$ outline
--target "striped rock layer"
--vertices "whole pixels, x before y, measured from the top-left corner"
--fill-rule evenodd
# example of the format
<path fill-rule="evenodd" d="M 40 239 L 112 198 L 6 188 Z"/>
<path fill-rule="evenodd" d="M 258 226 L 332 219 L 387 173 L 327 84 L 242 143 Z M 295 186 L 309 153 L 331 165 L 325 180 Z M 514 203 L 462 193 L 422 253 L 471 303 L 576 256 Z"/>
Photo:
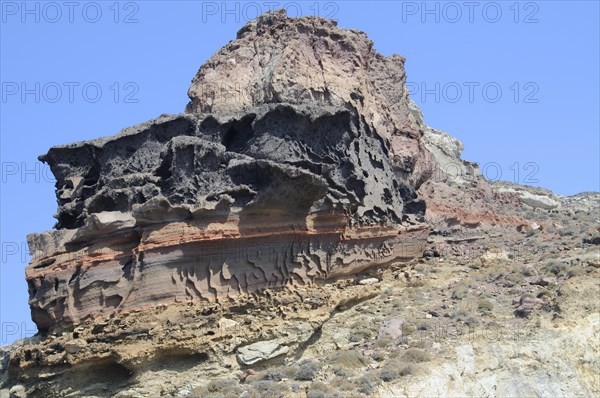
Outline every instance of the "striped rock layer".
<path fill-rule="evenodd" d="M 397 175 L 390 153 L 390 141 L 382 138 L 356 111 L 334 107 L 283 104 L 272 104 L 249 108 L 245 112 L 223 115 L 198 113 L 162 117 L 122 131 L 115 136 L 51 148 L 41 159 L 49 164 L 56 178 L 58 209 L 56 230 L 28 236 L 33 259 L 26 272 L 33 320 L 42 331 L 72 325 L 84 319 L 171 302 L 217 301 L 241 294 L 289 284 L 305 284 L 351 274 L 367 267 L 421 255 L 428 228 L 408 221 L 422 216 L 422 206 L 409 185 Z"/>

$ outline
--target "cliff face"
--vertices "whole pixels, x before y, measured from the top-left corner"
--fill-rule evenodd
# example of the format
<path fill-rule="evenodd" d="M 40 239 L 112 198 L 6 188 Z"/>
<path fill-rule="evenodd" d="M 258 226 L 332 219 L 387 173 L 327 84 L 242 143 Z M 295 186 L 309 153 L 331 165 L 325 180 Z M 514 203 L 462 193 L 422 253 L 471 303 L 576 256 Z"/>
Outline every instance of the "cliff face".
<path fill-rule="evenodd" d="M 387 143 L 352 111 L 277 104 L 261 106 L 233 116 L 197 114 L 163 117 L 124 131 L 113 137 L 53 148 L 40 158 L 49 163 L 57 179 L 58 216 L 57 231 L 29 236 L 34 258 L 27 270 L 33 319 L 42 331 L 73 323 L 83 318 L 167 302 L 222 299 L 235 294 L 294 283 L 304 283 L 355 272 L 363 268 L 396 259 L 420 255 L 425 228 L 401 221 L 407 217 L 403 196 L 405 184 L 395 177 Z"/>
<path fill-rule="evenodd" d="M 337 107 L 359 113 L 366 124 L 389 144 L 389 156 L 397 180 L 405 183 L 403 196 L 410 213 L 423 213 L 427 202 L 427 222 L 439 229 L 453 224 L 471 227 L 482 225 L 518 225 L 526 221 L 512 209 L 520 206 L 520 197 L 513 192 L 500 192 L 482 177 L 474 164 L 461 159 L 462 143 L 444 132 L 430 127 L 426 124 L 420 111 L 410 98 L 406 85 L 405 60 L 401 55 L 383 56 L 375 51 L 372 41 L 363 32 L 338 28 L 334 21 L 318 18 L 290 19 L 281 12 L 266 14 L 248 24 L 238 32 L 237 38 L 222 48 L 199 69 L 188 92 L 190 99 L 186 112 L 242 112 L 258 104 L 272 103 L 311 104 Z"/>
<path fill-rule="evenodd" d="M 49 164 L 55 176 L 58 207 L 56 229 L 27 237 L 33 258 L 26 270 L 32 317 L 41 332 L 31 342 L 0 355 L 0 385 L 12 387 L 14 396 L 164 396 L 208 396 L 224 392 L 208 381 L 225 376 L 254 377 L 251 365 L 266 368 L 273 363 L 304 366 L 300 359 L 310 354 L 333 363 L 321 368 L 321 377 L 343 387 L 339 377 L 351 378 L 345 362 L 369 376 L 385 357 L 393 370 L 409 336 L 397 328 L 408 320 L 438 317 L 445 328 L 452 319 L 468 325 L 473 304 L 453 310 L 458 279 L 469 272 L 483 286 L 478 297 L 492 297 L 502 309 L 500 322 L 512 319 L 514 310 L 501 288 L 517 289 L 521 273 L 526 276 L 518 309 L 529 314 L 553 309 L 537 287 L 551 284 L 540 279 L 547 267 L 515 271 L 507 253 L 491 251 L 499 247 L 520 247 L 525 233 L 539 240 L 527 243 L 527 251 L 543 247 L 544 257 L 559 253 L 545 245 L 557 238 L 565 251 L 575 244 L 570 231 L 588 231 L 593 223 L 575 216 L 599 201 L 597 196 L 563 199 L 542 190 L 484 180 L 475 164 L 460 159 L 462 143 L 442 131 L 427 126 L 417 106 L 409 99 L 402 56 L 380 56 L 363 32 L 338 28 L 334 22 L 317 17 L 289 18 L 282 12 L 273 12 L 252 21 L 200 68 L 189 89 L 190 101 L 184 114 L 163 116 L 104 138 L 54 147 L 39 159 Z M 433 380 L 437 390 L 468 394 L 482 389 L 470 378 L 461 390 L 454 383 L 461 370 L 441 364 Z M 266 381 L 288 377 L 268 373 L 255 385 L 244 389 L 249 396 L 306 396 L 304 388 L 277 393 L 267 388 Z M 575 265 L 596 272 L 599 264 L 585 247 Z M 429 273 L 427 262 L 441 255 L 455 269 Z M 356 376 L 357 394 L 376 395 L 371 380 Z M 477 263 L 464 260 L 464 252 L 480 251 Z M 502 386 L 498 390 L 522 393 L 530 390 Z M 415 382 L 408 390 L 433 393 Z M 379 395 L 402 394 L 399 385 Z M 440 344 L 439 358 L 447 354 L 450 345 Z M 391 348 L 388 332 L 401 340 Z M 364 350 L 354 359 L 346 355 L 354 349 Z M 514 371 L 508 369 L 503 380 L 512 380 Z M 232 389 L 230 396 L 240 396 L 243 391 Z M 338 349 L 347 356 L 336 359 Z"/>
<path fill-rule="evenodd" d="M 40 160 L 48 163 L 56 178 L 58 208 L 56 230 L 28 237 L 34 258 L 27 270 L 33 321 L 44 331 L 71 326 L 86 318 L 170 302 L 218 300 L 234 295 L 295 283 L 303 284 L 354 273 L 369 266 L 421 255 L 428 230 L 424 222 L 425 204 L 415 193 L 429 157 L 408 104 L 402 57 L 386 58 L 376 53 L 363 33 L 338 29 L 333 22 L 318 18 L 289 19 L 282 13 L 269 13 L 244 27 L 233 41 L 202 66 L 189 91 L 191 101 L 184 115 L 167 116 L 124 130 L 115 136 L 51 148 Z M 245 89 L 248 97 L 219 93 L 206 88 L 230 86 Z"/>
<path fill-rule="evenodd" d="M 448 135 L 428 127 L 405 89 L 404 59 L 399 56 L 385 57 L 377 53 L 364 33 L 338 28 L 334 22 L 319 18 L 287 18 L 283 12 L 268 13 L 240 29 L 237 39 L 225 46 L 202 66 L 190 85 L 187 114 L 162 117 L 124 130 L 115 136 L 53 148 L 39 159 L 49 164 L 56 178 L 58 208 L 56 230 L 28 237 L 34 258 L 27 270 L 32 316 L 41 331 L 71 325 L 84 318 L 173 301 L 214 300 L 244 292 L 350 274 L 368 266 L 421 255 L 426 231 L 424 218 L 428 202 L 427 220 L 435 224 L 516 223 L 522 219 L 498 216 L 489 202 L 498 203 L 501 198 L 468 162 L 460 160 L 462 144 Z M 507 203 L 515 202 L 515 194 L 503 194 Z M 465 209 L 464 193 L 470 198 Z"/>
<path fill-rule="evenodd" d="M 421 142 L 422 129 L 410 107 L 403 56 L 386 57 L 376 52 L 371 41 L 363 31 L 340 29 L 334 21 L 320 18 L 287 18 L 283 11 L 263 15 L 240 30 L 235 39 L 217 52 L 199 69 L 188 92 L 190 100 L 186 112 L 221 112 L 242 111 L 255 105 L 269 103 L 314 104 L 321 106 L 332 106 L 357 112 L 369 127 L 390 144 L 389 156 L 395 166 L 395 172 L 413 188 L 423 182 L 431 168 L 431 157 Z"/>

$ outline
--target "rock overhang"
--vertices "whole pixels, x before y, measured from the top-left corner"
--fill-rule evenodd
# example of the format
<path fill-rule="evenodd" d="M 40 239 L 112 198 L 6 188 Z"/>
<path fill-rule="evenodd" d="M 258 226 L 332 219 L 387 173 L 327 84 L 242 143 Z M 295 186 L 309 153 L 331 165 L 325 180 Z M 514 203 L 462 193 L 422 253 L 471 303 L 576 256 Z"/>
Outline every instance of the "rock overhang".
<path fill-rule="evenodd" d="M 34 258 L 27 270 L 33 319 L 43 331 L 90 317 L 138 308 L 151 303 L 188 300 L 217 300 L 232 295 L 293 283 L 307 283 L 351 273 L 369 266 L 420 255 L 428 228 L 410 222 L 404 202 L 414 200 L 414 190 L 395 174 L 388 141 L 380 136 L 354 109 L 281 103 L 263 105 L 228 114 L 196 114 L 168 115 L 124 130 L 115 136 L 51 148 L 41 159 L 49 164 L 57 180 L 58 221 L 56 231 L 30 235 L 29 241 Z"/>

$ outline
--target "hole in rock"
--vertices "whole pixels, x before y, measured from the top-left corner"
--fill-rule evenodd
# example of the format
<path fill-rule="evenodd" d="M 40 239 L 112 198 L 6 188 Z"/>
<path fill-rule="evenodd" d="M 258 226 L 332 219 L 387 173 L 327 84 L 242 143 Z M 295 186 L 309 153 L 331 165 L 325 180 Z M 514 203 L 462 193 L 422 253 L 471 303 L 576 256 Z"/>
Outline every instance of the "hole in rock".
<path fill-rule="evenodd" d="M 247 115 L 240 120 L 234 122 L 229 125 L 222 138 L 222 143 L 226 148 L 227 151 L 238 152 L 242 152 L 246 149 L 250 140 L 254 137 L 254 132 L 252 126 L 252 122 L 254 118 L 254 115 Z"/>

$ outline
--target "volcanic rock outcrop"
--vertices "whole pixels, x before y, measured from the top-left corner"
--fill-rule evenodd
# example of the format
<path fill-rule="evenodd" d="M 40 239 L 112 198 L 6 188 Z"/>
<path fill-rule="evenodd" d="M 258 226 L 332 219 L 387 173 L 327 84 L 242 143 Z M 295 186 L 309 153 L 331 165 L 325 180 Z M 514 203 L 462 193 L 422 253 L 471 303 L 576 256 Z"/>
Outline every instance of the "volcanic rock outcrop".
<path fill-rule="evenodd" d="M 336 107 L 358 112 L 369 126 L 389 144 L 389 154 L 396 177 L 406 183 L 408 195 L 404 195 L 405 206 L 415 213 L 423 213 L 427 202 L 427 222 L 434 226 L 460 225 L 468 227 L 483 225 L 517 225 L 525 221 L 511 210 L 521 204 L 520 196 L 516 192 L 496 190 L 480 173 L 476 164 L 461 159 L 463 144 L 443 131 L 433 129 L 426 124 L 420 111 L 410 98 L 406 84 L 405 58 L 399 55 L 386 57 L 376 52 L 371 41 L 363 31 L 340 29 L 334 21 L 320 18 L 287 18 L 284 12 L 267 13 L 238 31 L 237 39 L 226 45 L 202 66 L 193 80 L 188 93 L 190 100 L 186 112 L 242 112 L 255 105 L 268 103 L 315 104 Z"/>
<path fill-rule="evenodd" d="M 414 192 L 425 177 L 430 160 L 408 100 L 402 58 L 377 55 L 364 33 L 339 29 L 333 22 L 318 18 L 291 19 L 281 12 L 265 14 L 239 31 L 238 37 L 202 66 L 189 91 L 191 101 L 184 115 L 165 116 L 125 130 L 114 136 L 52 148 L 39 159 L 49 164 L 56 178 L 58 208 L 56 230 L 28 236 L 33 258 L 27 270 L 32 318 L 41 330 L 68 327 L 83 319 L 170 302 L 215 301 L 235 295 L 293 283 L 303 284 L 350 274 L 370 266 L 421 255 L 428 230 L 424 222 L 425 203 Z M 205 87 L 222 82 L 247 90 L 250 96 L 216 95 Z"/>
<path fill-rule="evenodd" d="M 390 156 L 395 166 L 395 172 L 414 186 L 422 182 L 431 168 L 431 157 L 421 141 L 421 127 L 411 108 L 404 66 L 405 59 L 401 55 L 384 56 L 376 52 L 371 41 L 363 31 L 340 29 L 334 21 L 320 18 L 287 18 L 284 11 L 266 14 L 249 23 L 237 33 L 237 39 L 226 45 L 202 66 L 193 80 L 187 95 L 192 99 L 186 108 L 187 112 L 220 112 L 243 111 L 251 106 L 268 103 L 317 104 L 321 106 L 332 106 L 357 112 L 378 135 L 390 143 Z"/>
<path fill-rule="evenodd" d="M 69 325 L 87 317 L 167 302 L 191 300 L 217 300 L 227 296 L 295 282 L 303 283 L 353 273 L 368 266 L 421 255 L 427 229 L 425 221 L 434 226 L 496 224 L 523 225 L 523 217 L 499 209 L 510 209 L 521 204 L 517 191 L 495 189 L 480 175 L 476 165 L 459 159 L 463 144 L 445 133 L 428 127 L 405 87 L 404 57 L 396 55 L 387 58 L 377 53 L 363 32 L 338 28 L 335 22 L 320 18 L 287 18 L 283 11 L 268 13 L 242 27 L 235 40 L 226 45 L 201 67 L 191 84 L 186 114 L 165 116 L 124 130 L 115 136 L 55 147 L 39 159 L 49 164 L 55 176 L 58 207 L 56 230 L 28 237 L 33 259 L 27 271 L 33 320 L 42 331 Z"/>
<path fill-rule="evenodd" d="M 334 392 L 353 396 L 512 395 L 548 395 L 548 385 L 579 395 L 598 391 L 598 360 L 579 357 L 581 352 L 597 352 L 584 343 L 598 333 L 597 306 L 579 304 L 596 284 L 600 261 L 594 246 L 600 242 L 596 209 L 600 198 L 596 192 L 564 199 L 542 189 L 486 181 L 475 164 L 460 159 L 463 144 L 446 133 L 429 127 L 407 93 L 403 57 L 379 55 L 363 32 L 338 28 L 335 22 L 316 17 L 288 18 L 284 12 L 270 12 L 252 21 L 199 69 L 188 92 L 190 100 L 183 115 L 163 115 L 109 137 L 54 147 L 41 157 L 55 174 L 58 208 L 55 230 L 28 236 L 32 260 L 26 271 L 32 316 L 41 333 L 0 351 L 0 397 L 88 397 L 334 396 Z M 497 338 L 473 339 L 472 328 L 480 322 L 499 330 L 514 330 L 514 317 L 532 319 L 541 338 L 533 344 L 514 339 L 509 346 Z M 445 341 L 448 330 L 459 330 L 468 325 L 468 342 Z M 580 325 L 556 340 L 561 319 Z M 526 371 L 547 368 L 549 356 L 564 358 L 551 372 Z M 410 362 L 429 362 L 428 349 L 432 350 L 431 372 L 420 364 L 412 370 Z M 573 336 L 588 336 L 573 348 Z M 415 370 L 415 378 L 403 379 Z"/>

